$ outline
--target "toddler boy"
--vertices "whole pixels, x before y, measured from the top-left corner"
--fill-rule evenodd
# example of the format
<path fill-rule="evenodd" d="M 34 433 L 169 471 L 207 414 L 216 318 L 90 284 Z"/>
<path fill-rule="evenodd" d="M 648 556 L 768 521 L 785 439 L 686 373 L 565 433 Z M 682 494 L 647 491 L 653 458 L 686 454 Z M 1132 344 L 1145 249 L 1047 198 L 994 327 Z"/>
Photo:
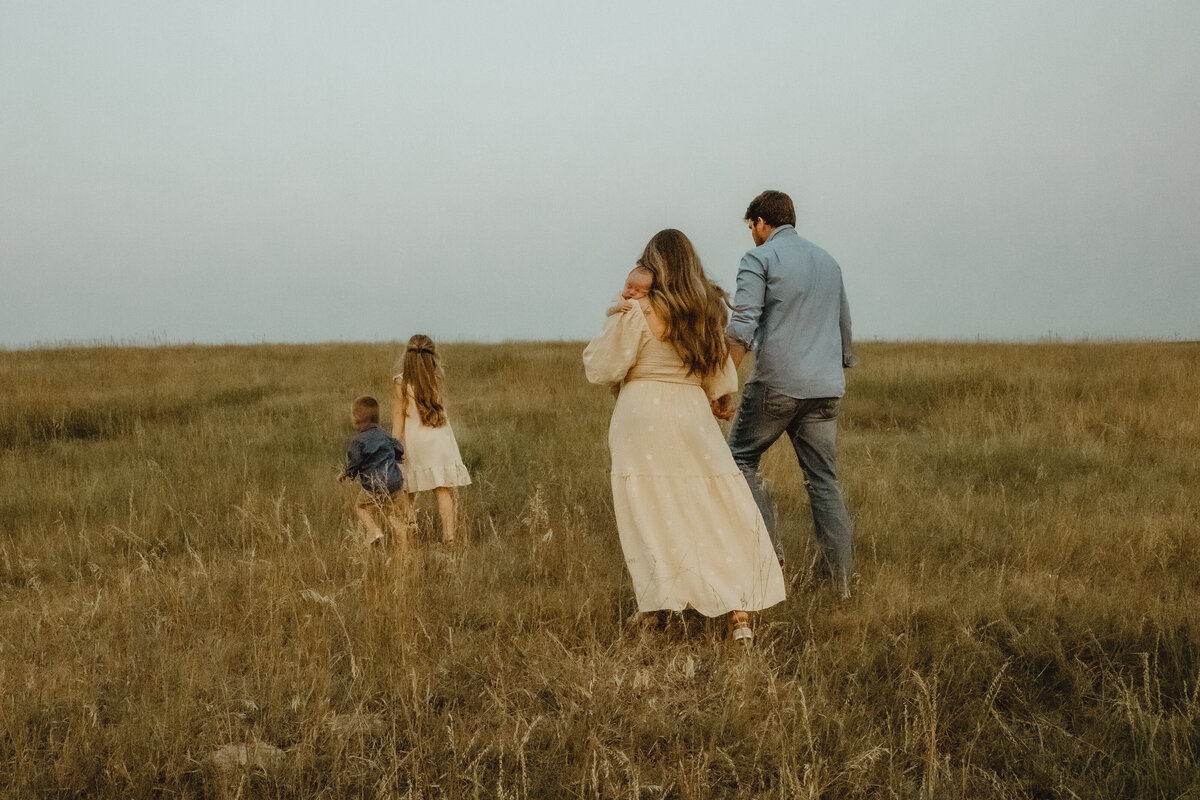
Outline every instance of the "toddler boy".
<path fill-rule="evenodd" d="M 407 551 L 409 530 L 415 521 L 411 500 L 403 489 L 403 480 L 399 462 L 403 456 L 403 446 L 379 427 L 379 405 L 375 397 L 361 396 L 352 401 L 351 420 L 356 432 L 350 443 L 346 466 L 341 479 L 356 479 L 362 487 L 355 503 L 355 513 L 367 531 L 365 544 L 369 545 L 384 538 L 384 534 L 375 517 L 375 512 L 382 512 L 395 537 L 395 545 L 402 555 Z"/>

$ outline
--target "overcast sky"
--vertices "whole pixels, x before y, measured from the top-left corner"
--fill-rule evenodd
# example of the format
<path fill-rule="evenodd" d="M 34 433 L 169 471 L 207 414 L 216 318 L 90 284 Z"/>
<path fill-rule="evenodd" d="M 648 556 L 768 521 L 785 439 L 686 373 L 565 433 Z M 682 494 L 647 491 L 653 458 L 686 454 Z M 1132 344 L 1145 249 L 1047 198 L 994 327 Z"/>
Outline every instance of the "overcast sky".
<path fill-rule="evenodd" d="M 544 2 L 68 2 L 0 0 L 0 347 L 73 342 L 212 342 L 394 340 L 422 331 L 442 340 L 581 339 L 597 333 L 604 308 L 650 236 L 663 227 L 679 227 L 693 239 L 711 276 L 732 290 L 739 258 L 752 243 L 741 218 L 749 199 L 766 187 L 788 191 L 796 201 L 800 234 L 829 250 L 842 266 L 858 339 L 1200 338 L 1200 2 L 969 2 Z"/>

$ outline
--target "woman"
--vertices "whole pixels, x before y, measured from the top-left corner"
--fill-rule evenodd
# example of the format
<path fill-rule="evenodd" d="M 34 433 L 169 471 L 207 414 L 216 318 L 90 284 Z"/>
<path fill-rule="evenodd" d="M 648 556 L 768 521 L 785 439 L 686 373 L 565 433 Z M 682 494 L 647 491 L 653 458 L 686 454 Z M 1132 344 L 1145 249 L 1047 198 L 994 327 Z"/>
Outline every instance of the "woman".
<path fill-rule="evenodd" d="M 747 611 L 766 608 L 785 599 L 784 581 L 762 519 L 745 479 L 734 462 L 712 413 L 727 408 L 738 381 L 724 338 L 729 296 L 708 279 L 690 242 L 679 230 L 667 229 L 651 238 L 638 264 L 653 273 L 650 296 L 634 302 L 628 310 L 607 317 L 603 334 L 590 342 L 583 356 L 589 382 L 620 387 L 609 430 L 614 506 L 620 540 L 640 611 L 693 609 L 711 618 L 729 613 L 734 639 L 747 645 L 753 640 Z"/>

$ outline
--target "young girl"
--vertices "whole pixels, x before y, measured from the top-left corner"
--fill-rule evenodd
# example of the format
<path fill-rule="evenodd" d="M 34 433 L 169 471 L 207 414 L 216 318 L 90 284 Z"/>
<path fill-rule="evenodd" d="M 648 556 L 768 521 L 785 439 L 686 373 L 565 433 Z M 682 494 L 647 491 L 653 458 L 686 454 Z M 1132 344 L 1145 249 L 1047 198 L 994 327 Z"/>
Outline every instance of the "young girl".
<path fill-rule="evenodd" d="M 417 334 L 410 339 L 401 360 L 401 372 L 393 377 L 395 400 L 393 415 L 392 435 L 403 444 L 406 457 L 402 465 L 405 488 L 411 493 L 434 490 L 445 544 L 455 542 L 455 503 L 452 487 L 468 485 L 471 479 L 461 458 L 455 438 L 444 409 L 444 376 L 433 341 L 427 335 Z"/>

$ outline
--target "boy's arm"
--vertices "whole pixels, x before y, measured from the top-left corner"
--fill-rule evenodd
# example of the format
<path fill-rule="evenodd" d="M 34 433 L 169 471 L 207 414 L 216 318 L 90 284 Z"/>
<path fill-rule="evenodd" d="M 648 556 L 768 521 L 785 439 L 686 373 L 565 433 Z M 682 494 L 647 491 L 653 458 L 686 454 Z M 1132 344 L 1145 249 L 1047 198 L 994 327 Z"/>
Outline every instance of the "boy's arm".
<path fill-rule="evenodd" d="M 342 478 L 356 478 L 361 473 L 363 457 L 363 450 L 361 442 L 356 439 L 351 442 L 347 455 L 346 465 L 343 471 Z"/>

